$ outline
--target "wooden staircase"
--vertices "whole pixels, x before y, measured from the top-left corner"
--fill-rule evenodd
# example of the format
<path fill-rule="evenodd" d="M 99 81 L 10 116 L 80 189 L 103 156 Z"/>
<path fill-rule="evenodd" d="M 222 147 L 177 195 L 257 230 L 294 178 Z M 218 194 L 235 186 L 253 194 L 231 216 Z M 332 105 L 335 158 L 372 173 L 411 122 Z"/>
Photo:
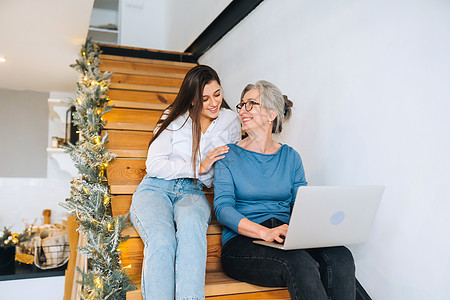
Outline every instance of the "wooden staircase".
<path fill-rule="evenodd" d="M 113 215 L 125 214 L 129 210 L 132 195 L 145 174 L 145 165 L 148 143 L 152 136 L 152 132 L 164 109 L 173 102 L 186 72 L 197 64 L 191 63 L 140 58 L 102 54 L 100 70 L 114 72 L 112 76 L 109 94 L 111 100 L 110 104 L 115 105 L 114 109 L 103 117 L 108 121 L 106 128 L 109 134 L 109 142 L 106 146 L 118 156 L 107 169 L 107 175 L 111 190 L 112 196 L 111 200 Z M 207 268 L 205 292 L 207 299 L 290 299 L 286 288 L 265 288 L 237 281 L 228 277 L 223 273 L 220 261 L 221 247 L 221 228 L 214 216 L 212 223 L 208 228 L 207 239 Z M 133 283 L 138 289 L 127 294 L 127 299 L 142 299 L 140 288 L 144 245 L 136 232 L 131 226 L 122 233 L 131 237 L 120 246 L 122 253 L 121 261 Z M 211 205 L 214 197 L 212 189 L 204 189 L 205 194 Z M 184 52 L 178 55 L 186 55 Z"/>

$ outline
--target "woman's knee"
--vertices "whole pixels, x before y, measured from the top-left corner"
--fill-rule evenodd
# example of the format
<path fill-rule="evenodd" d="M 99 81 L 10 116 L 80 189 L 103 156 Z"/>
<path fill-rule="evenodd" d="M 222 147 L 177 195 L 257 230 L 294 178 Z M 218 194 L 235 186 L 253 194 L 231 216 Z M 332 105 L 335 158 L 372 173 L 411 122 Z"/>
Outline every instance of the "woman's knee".
<path fill-rule="evenodd" d="M 204 225 L 208 226 L 211 216 L 211 209 L 209 204 L 204 195 L 194 194 L 189 194 L 181 199 L 175 204 L 174 209 L 174 218 L 178 226 L 182 226 L 184 224 L 192 225 L 196 224 L 204 226 Z"/>
<path fill-rule="evenodd" d="M 334 262 L 335 264 L 339 264 L 343 270 L 342 271 L 346 270 L 349 273 L 355 274 L 355 267 L 354 260 L 353 256 L 351 252 L 348 248 L 341 246 L 343 247 L 336 247 L 335 249 L 335 253 L 333 257 Z"/>
<path fill-rule="evenodd" d="M 164 253 L 165 251 L 168 253 L 175 253 L 177 246 L 175 230 L 166 226 L 154 226 L 156 227 L 146 228 L 144 233 L 141 237 L 147 252 L 159 252 Z"/>
<path fill-rule="evenodd" d="M 158 245 L 162 243 L 175 244 L 175 226 L 172 212 L 168 209 L 157 210 L 156 207 L 149 213 L 147 204 L 147 209 L 141 209 L 132 205 L 130 208 L 130 219 L 133 226 L 136 229 L 145 245 Z"/>
<path fill-rule="evenodd" d="M 339 270 L 339 273 L 346 274 L 355 274 L 355 268 L 353 256 L 350 250 L 343 246 L 339 247 L 334 247 L 318 249 L 311 253 L 315 258 L 323 267 L 330 268 L 334 270 Z"/>
<path fill-rule="evenodd" d="M 288 265 L 297 270 L 305 270 L 305 272 L 309 272 L 314 271 L 318 269 L 318 264 L 306 251 L 302 250 L 296 250 L 292 251 L 288 251 L 286 257 L 286 261 Z"/>

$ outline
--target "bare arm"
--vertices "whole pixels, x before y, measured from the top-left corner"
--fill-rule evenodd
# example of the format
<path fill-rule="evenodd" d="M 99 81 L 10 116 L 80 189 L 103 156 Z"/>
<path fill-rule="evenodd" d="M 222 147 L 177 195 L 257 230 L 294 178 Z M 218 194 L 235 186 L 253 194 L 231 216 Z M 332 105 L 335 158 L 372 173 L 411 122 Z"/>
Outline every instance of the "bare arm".
<path fill-rule="evenodd" d="M 253 238 L 261 239 L 265 241 L 271 242 L 275 240 L 280 243 L 284 242 L 284 237 L 285 237 L 288 229 L 288 225 L 286 224 L 273 228 L 268 228 L 256 223 L 251 221 L 246 218 L 243 218 L 238 225 L 239 234 Z"/>

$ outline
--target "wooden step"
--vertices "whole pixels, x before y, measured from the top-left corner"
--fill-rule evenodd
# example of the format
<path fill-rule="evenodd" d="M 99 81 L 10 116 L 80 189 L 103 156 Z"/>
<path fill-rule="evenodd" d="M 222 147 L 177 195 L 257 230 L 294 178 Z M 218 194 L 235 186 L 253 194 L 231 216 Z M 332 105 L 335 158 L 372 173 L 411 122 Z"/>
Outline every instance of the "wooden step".
<path fill-rule="evenodd" d="M 112 72 L 115 74 L 127 74 L 142 75 L 159 77 L 166 78 L 172 78 L 183 79 L 188 70 L 187 68 L 183 67 L 172 66 L 141 63 L 123 61 L 111 60 L 102 60 L 99 68 L 101 72 Z"/>
<path fill-rule="evenodd" d="M 112 195 L 111 197 L 111 201 L 112 213 L 114 217 L 119 215 L 123 215 L 129 212 L 130 207 L 132 202 L 132 196 L 131 194 L 127 195 Z"/>
<path fill-rule="evenodd" d="M 137 102 L 150 103 L 165 104 L 170 105 L 174 100 L 177 94 L 171 93 L 162 93 L 154 92 L 136 91 L 122 90 L 110 89 L 108 92 L 108 96 L 111 100 L 115 100 Z"/>
<path fill-rule="evenodd" d="M 147 154 L 147 150 L 133 150 L 115 149 L 110 149 L 111 152 L 116 155 L 117 158 L 146 158 Z"/>
<path fill-rule="evenodd" d="M 287 289 L 283 287 L 262 287 L 239 281 L 232 279 L 227 276 L 222 272 L 207 272 L 205 280 L 205 295 L 207 299 L 275 299 L 286 300 L 290 299 Z M 140 289 L 127 293 L 127 300 L 141 300 L 142 297 Z"/>
<path fill-rule="evenodd" d="M 206 276 L 205 285 L 205 297 L 220 296 L 234 294 L 238 294 L 258 292 L 267 291 L 282 290 L 287 288 L 281 287 L 264 287 L 258 286 L 243 282 L 235 280 L 227 276 L 222 272 L 208 272 Z"/>
<path fill-rule="evenodd" d="M 221 259 L 222 245 L 222 238 L 221 232 L 222 232 L 221 228 L 219 233 L 213 233 L 207 234 L 207 254 L 206 271 L 209 272 L 218 271 L 222 271 Z M 210 231 L 213 232 L 213 230 Z"/>
<path fill-rule="evenodd" d="M 106 147 L 120 158 L 146 158 L 148 150 L 149 142 L 153 135 L 153 133 L 149 131 L 139 131 L 117 130 L 108 130 L 109 138 L 109 143 L 106 144 Z"/>
<path fill-rule="evenodd" d="M 112 161 L 110 165 L 107 170 L 107 176 L 111 191 L 112 194 L 133 194 L 137 186 L 145 175 L 146 173 L 145 159 L 128 159 L 120 158 Z"/>
<path fill-rule="evenodd" d="M 148 76 L 139 75 L 123 74 L 113 74 L 111 77 L 111 84 L 118 83 L 126 84 L 141 85 L 159 86 L 164 87 L 170 87 L 179 89 L 182 83 L 182 79 L 171 78 L 167 78 Z"/>
<path fill-rule="evenodd" d="M 161 116 L 163 112 L 160 110 L 146 110 L 134 109 L 116 108 L 105 114 L 103 118 L 107 120 L 107 125 L 106 123 L 105 129 L 114 129 L 131 130 L 152 131 L 155 127 L 155 125 Z"/>
<path fill-rule="evenodd" d="M 278 290 L 272 290 L 260 292 L 254 292 L 234 294 L 229 294 L 221 296 L 209 296 L 205 299 L 212 300 L 291 300 L 289 293 L 287 289 L 280 289 Z M 232 292 L 234 291 L 229 291 Z"/>
<path fill-rule="evenodd" d="M 149 142 L 153 135 L 152 132 L 125 131 L 111 130 L 107 132 L 109 136 L 109 141 L 106 145 L 108 149 L 115 149 L 140 150 L 147 150 Z"/>
<path fill-rule="evenodd" d="M 153 92 L 172 93 L 178 93 L 179 88 L 171 87 L 160 86 L 148 85 L 128 84 L 124 83 L 111 83 L 110 86 L 111 89 L 118 89 L 127 90 L 142 91 Z"/>
<path fill-rule="evenodd" d="M 125 108 L 140 109 L 144 109 L 157 110 L 164 111 L 169 105 L 170 104 L 160 103 L 151 103 L 139 102 L 129 101 L 115 100 L 111 100 L 108 105 L 112 105 L 116 108 Z"/>
<path fill-rule="evenodd" d="M 108 129 L 121 130 L 127 130 L 146 131 L 152 131 L 155 129 L 155 125 L 151 124 L 128 123 L 127 123 L 108 123 L 105 127 L 105 129 L 110 130 Z"/>
<path fill-rule="evenodd" d="M 138 185 L 128 185 L 124 184 L 122 185 L 110 185 L 110 188 L 111 194 L 121 195 L 132 194 L 134 193 Z"/>
<path fill-rule="evenodd" d="M 167 66 L 173 66 L 181 68 L 188 70 L 196 66 L 197 65 L 196 63 L 180 62 L 174 61 L 158 60 L 154 59 L 138 58 L 134 57 L 122 56 L 111 55 L 101 54 L 100 57 L 100 61 L 119 61 L 130 62 L 146 64 L 152 65 Z"/>

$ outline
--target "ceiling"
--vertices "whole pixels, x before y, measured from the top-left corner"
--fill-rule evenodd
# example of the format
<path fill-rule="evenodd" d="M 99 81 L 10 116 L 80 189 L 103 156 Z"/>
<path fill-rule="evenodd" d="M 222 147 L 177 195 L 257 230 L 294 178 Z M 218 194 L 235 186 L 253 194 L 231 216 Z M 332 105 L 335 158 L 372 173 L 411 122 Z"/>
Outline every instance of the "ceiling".
<path fill-rule="evenodd" d="M 6 62 L 0 64 L 0 89 L 10 89 L 48 92 L 52 91 L 69 92 L 74 92 L 78 78 L 78 73 L 68 66 L 77 60 L 80 47 L 84 42 L 87 34 L 94 0 L 0 0 L 0 57 L 6 57 Z"/>

